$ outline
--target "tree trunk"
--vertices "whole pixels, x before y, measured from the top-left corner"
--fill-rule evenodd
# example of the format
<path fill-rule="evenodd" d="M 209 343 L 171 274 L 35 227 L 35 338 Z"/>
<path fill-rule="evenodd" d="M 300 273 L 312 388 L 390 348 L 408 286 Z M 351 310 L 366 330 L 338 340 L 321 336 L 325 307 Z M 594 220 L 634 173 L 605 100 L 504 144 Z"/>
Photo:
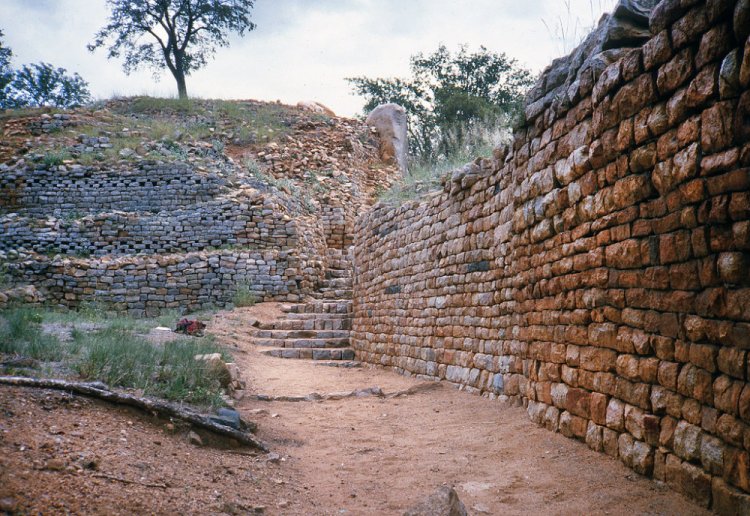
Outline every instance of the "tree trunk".
<path fill-rule="evenodd" d="M 174 53 L 174 67 L 170 67 L 170 68 L 177 83 L 179 99 L 183 100 L 188 98 L 186 86 L 184 63 L 184 54 L 175 48 Z"/>
<path fill-rule="evenodd" d="M 178 69 L 174 75 L 177 83 L 178 89 L 178 95 L 180 99 L 187 99 L 188 97 L 186 86 L 186 82 L 184 73 Z"/>

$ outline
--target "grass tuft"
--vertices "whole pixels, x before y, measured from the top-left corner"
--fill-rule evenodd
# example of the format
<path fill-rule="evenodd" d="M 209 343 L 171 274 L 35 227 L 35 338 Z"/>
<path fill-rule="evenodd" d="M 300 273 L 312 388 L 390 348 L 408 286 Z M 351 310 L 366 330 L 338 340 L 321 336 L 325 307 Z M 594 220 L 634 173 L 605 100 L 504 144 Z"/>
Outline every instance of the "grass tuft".
<path fill-rule="evenodd" d="M 5 310 L 0 316 L 0 353 L 15 356 L 19 356 L 48 361 L 60 361 L 64 355 L 64 350 L 56 338 L 42 332 L 41 323 L 44 317 L 38 309 L 27 307 L 16 307 Z"/>
<path fill-rule="evenodd" d="M 0 312 L 0 354 L 35 359 L 41 362 L 61 362 L 65 369 L 76 372 L 82 379 L 102 381 L 113 387 L 140 389 L 146 395 L 201 405 L 217 406 L 222 404 L 221 371 L 211 368 L 209 362 L 194 360 L 195 355 L 221 353 L 224 359 L 228 358 L 212 337 L 186 337 L 163 344 L 155 344 L 147 340 L 142 334 L 157 325 L 165 326 L 174 323 L 178 317 L 177 313 L 165 314 L 156 319 L 137 319 L 121 314 L 108 313 L 93 305 L 87 305 L 78 312 L 66 312 L 26 307 L 11 308 Z M 93 330 L 73 329 L 70 340 L 63 342 L 54 335 L 44 333 L 41 323 L 56 323 L 71 324 L 94 323 L 100 328 Z"/>
<path fill-rule="evenodd" d="M 440 188 L 442 178 L 448 173 L 472 161 L 478 157 L 491 157 L 493 149 L 500 144 L 509 141 L 508 120 L 500 119 L 462 126 L 446 134 L 444 144 L 448 151 L 442 154 L 430 156 L 424 159 L 409 164 L 409 172 L 401 181 L 397 182 L 389 189 L 380 194 L 380 200 L 387 203 L 399 205 L 406 201 L 414 199 L 427 192 Z"/>
<path fill-rule="evenodd" d="M 243 307 L 252 306 L 257 303 L 258 299 L 256 293 L 252 291 L 249 284 L 243 283 L 244 284 L 239 284 L 235 293 L 232 300 L 233 304 L 237 307 Z"/>

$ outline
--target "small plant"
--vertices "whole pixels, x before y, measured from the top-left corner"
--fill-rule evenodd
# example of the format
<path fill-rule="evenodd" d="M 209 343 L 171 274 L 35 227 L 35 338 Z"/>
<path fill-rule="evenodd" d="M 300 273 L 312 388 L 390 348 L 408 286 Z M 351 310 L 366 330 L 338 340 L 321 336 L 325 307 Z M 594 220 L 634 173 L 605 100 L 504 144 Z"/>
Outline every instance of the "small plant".
<path fill-rule="evenodd" d="M 9 287 L 12 283 L 10 274 L 8 268 L 7 264 L 2 263 L 4 264 L 0 264 L 0 290 L 4 289 Z"/>
<path fill-rule="evenodd" d="M 305 176 L 305 181 L 307 188 L 316 194 L 322 195 L 328 193 L 330 190 L 330 186 L 320 181 L 317 175 L 314 171 L 309 171 Z"/>
<path fill-rule="evenodd" d="M 212 143 L 211 144 L 213 149 L 216 153 L 223 153 L 224 149 L 225 149 L 225 145 L 221 140 L 215 139 L 210 142 Z"/>
<path fill-rule="evenodd" d="M 252 306 L 257 303 L 257 297 L 255 293 L 251 290 L 250 285 L 246 283 L 243 283 L 238 285 L 232 300 L 233 304 L 237 307 L 245 307 Z"/>
<path fill-rule="evenodd" d="M 54 150 L 45 154 L 42 158 L 42 162 L 47 168 L 54 167 L 62 165 L 64 161 L 70 159 L 71 155 L 67 151 L 63 150 Z"/>

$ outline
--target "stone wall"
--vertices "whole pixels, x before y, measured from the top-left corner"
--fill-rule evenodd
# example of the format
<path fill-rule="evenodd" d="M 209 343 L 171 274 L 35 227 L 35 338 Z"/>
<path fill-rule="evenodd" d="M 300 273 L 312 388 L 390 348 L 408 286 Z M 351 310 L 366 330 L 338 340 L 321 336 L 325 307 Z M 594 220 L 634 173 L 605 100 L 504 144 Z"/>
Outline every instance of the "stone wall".
<path fill-rule="evenodd" d="M 299 300 L 314 289 L 313 278 L 317 281 L 322 274 L 322 268 L 307 263 L 294 253 L 276 250 L 261 251 L 220 251 L 150 256 L 112 257 L 95 260 L 61 258 L 11 264 L 7 264 L 8 272 L 18 284 L 31 284 L 43 292 L 46 302 L 75 309 L 86 303 L 94 303 L 109 309 L 127 311 L 135 315 L 153 315 L 165 309 L 193 310 L 224 305 L 231 302 L 238 286 L 243 285 L 261 301 L 278 299 Z"/>
<path fill-rule="evenodd" d="M 235 195 L 155 214 L 131 212 L 100 213 L 78 219 L 70 219 L 50 217 L 34 218 L 13 214 L 0 217 L 0 231 L 4 236 L 0 243 L 0 251 L 23 249 L 44 254 L 102 255 L 117 254 L 148 254 L 190 252 L 225 247 L 242 247 L 256 249 L 277 249 L 288 250 L 297 246 L 297 224 L 289 215 L 285 216 L 282 207 L 268 196 L 251 189 Z"/>
<path fill-rule="evenodd" d="M 76 165 L 36 167 L 21 163 L 12 168 L 4 167 L 0 176 L 0 270 L 9 286 L 35 285 L 47 303 L 74 308 L 92 301 L 113 310 L 126 310 L 136 314 L 152 314 L 164 309 L 192 310 L 230 303 L 240 286 L 255 294 L 257 299 L 298 301 L 313 292 L 323 280 L 326 263 L 326 237 L 323 227 L 314 220 L 290 213 L 290 199 L 254 188 L 243 179 L 233 178 L 231 169 L 207 173 L 189 164 L 122 163 L 118 169 L 104 170 Z"/>
<path fill-rule="evenodd" d="M 2 170 L 0 177 L 0 214 L 16 213 L 23 216 L 77 215 L 116 211 L 139 212 L 156 212 L 189 207 L 196 203 L 210 201 L 225 190 L 226 179 L 217 174 L 197 174 L 189 165 L 146 163 L 136 168 L 104 170 L 79 165 L 43 167 L 18 167 L 12 170 Z"/>
<path fill-rule="evenodd" d="M 493 160 L 479 160 L 446 178 L 444 191 L 395 207 L 380 204 L 358 219 L 355 235 L 355 261 L 353 342 L 359 359 L 422 377 L 447 380 L 467 390 L 525 405 L 532 420 L 619 459 L 639 473 L 659 479 L 721 514 L 750 511 L 750 270 L 750 5 L 746 0 L 662 0 L 651 13 L 647 1 L 623 0 L 581 47 L 546 70 L 528 101 L 526 126 L 516 131 L 512 147 L 496 149 Z"/>

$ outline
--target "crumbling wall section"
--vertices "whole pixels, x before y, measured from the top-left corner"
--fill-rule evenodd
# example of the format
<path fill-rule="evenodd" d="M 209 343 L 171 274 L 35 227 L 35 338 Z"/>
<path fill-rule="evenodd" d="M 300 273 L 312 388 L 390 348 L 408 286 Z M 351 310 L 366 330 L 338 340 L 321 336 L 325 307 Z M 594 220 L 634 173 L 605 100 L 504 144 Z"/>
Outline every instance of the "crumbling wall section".
<path fill-rule="evenodd" d="M 529 98 L 526 126 L 516 132 L 512 147 L 497 149 L 493 159 L 476 161 L 446 179 L 444 191 L 395 207 L 380 204 L 358 219 L 355 235 L 353 344 L 359 359 L 422 377 L 446 380 L 471 391 L 525 405 L 532 420 L 619 459 L 639 473 L 662 480 L 701 504 L 726 514 L 750 508 L 750 242 L 750 4 L 743 0 L 688 1 L 663 0 L 651 11 L 648 2 L 620 1 L 613 16 L 603 20 L 604 32 L 592 35 L 576 53 L 550 66 Z"/>

